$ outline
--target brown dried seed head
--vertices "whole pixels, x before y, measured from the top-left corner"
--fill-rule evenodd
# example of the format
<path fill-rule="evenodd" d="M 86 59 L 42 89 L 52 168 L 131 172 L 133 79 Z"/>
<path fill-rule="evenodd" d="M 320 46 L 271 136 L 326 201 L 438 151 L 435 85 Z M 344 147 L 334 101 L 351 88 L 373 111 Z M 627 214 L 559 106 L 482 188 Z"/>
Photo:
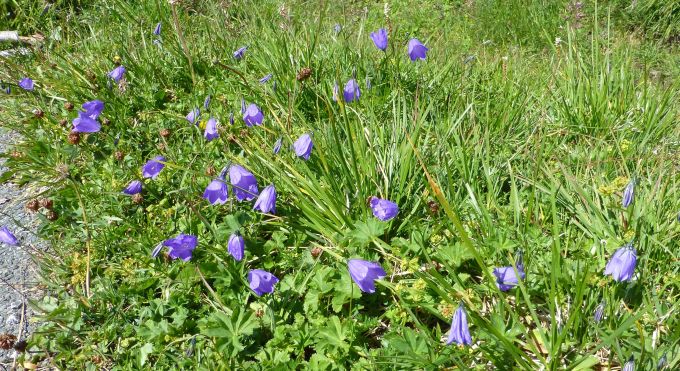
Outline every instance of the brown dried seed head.
<path fill-rule="evenodd" d="M 67 103 L 64 103 L 64 108 L 69 111 L 73 110 L 74 106 L 73 103 L 69 102 L 65 102 Z"/>
<path fill-rule="evenodd" d="M 68 140 L 70 144 L 77 145 L 80 141 L 80 134 L 77 132 L 70 132 L 68 135 Z"/>
<path fill-rule="evenodd" d="M 312 249 L 311 252 L 312 257 L 316 258 L 320 256 L 322 252 L 322 249 L 320 247 L 316 247 Z"/>
<path fill-rule="evenodd" d="M 46 209 L 51 210 L 53 206 L 53 201 L 47 198 L 44 198 L 39 201 L 40 206 Z"/>
<path fill-rule="evenodd" d="M 24 340 L 19 340 L 21 341 L 17 341 L 14 345 L 14 349 L 18 352 L 22 353 L 26 351 L 27 346 L 27 342 Z"/>
<path fill-rule="evenodd" d="M 105 125 L 105 126 L 110 124 L 110 120 L 107 118 L 102 118 L 101 120 L 103 125 Z"/>
<path fill-rule="evenodd" d="M 55 221 L 58 219 L 58 215 L 55 211 L 51 210 L 49 210 L 46 214 L 46 218 L 50 221 Z"/>
<path fill-rule="evenodd" d="M 121 151 L 116 151 L 114 154 L 114 158 L 118 161 L 122 161 L 124 157 L 124 153 Z"/>
<path fill-rule="evenodd" d="M 439 209 L 439 205 L 437 202 L 433 200 L 429 200 L 427 203 L 429 209 L 431 213 L 435 214 L 438 213 Z"/>
<path fill-rule="evenodd" d="M 35 117 L 40 118 L 44 117 L 44 111 L 43 111 L 39 109 L 38 109 L 33 112 L 35 116 Z"/>
<path fill-rule="evenodd" d="M 68 119 L 64 119 L 66 118 L 59 120 L 59 125 L 63 127 L 66 127 L 68 124 Z"/>
<path fill-rule="evenodd" d="M 257 318 L 262 318 L 264 314 L 264 311 L 261 309 L 257 309 L 255 314 Z"/>
<path fill-rule="evenodd" d="M 11 157 L 17 159 L 17 158 L 21 158 L 22 157 L 22 153 L 18 151 L 15 150 L 10 153 L 10 155 Z"/>
<path fill-rule="evenodd" d="M 134 203 L 139 205 L 140 204 L 144 201 L 143 197 L 141 193 L 134 194 L 132 199 Z"/>
<path fill-rule="evenodd" d="M 205 171 L 206 175 L 211 177 L 215 175 L 216 174 L 216 170 L 214 166 L 208 166 Z"/>
<path fill-rule="evenodd" d="M 310 77 L 312 73 L 312 69 L 308 67 L 303 67 L 299 72 L 296 77 L 298 81 L 303 81 Z"/>
<path fill-rule="evenodd" d="M 34 212 L 38 210 L 40 206 L 38 200 L 31 200 L 26 203 L 26 208 L 31 211 L 35 211 Z"/>
<path fill-rule="evenodd" d="M 165 128 L 164 128 L 160 130 L 160 135 L 165 138 L 169 137 L 171 133 L 169 129 Z"/>
<path fill-rule="evenodd" d="M 14 345 L 16 341 L 16 336 L 12 334 L 6 333 L 0 335 L 0 349 L 7 350 L 11 349 Z"/>

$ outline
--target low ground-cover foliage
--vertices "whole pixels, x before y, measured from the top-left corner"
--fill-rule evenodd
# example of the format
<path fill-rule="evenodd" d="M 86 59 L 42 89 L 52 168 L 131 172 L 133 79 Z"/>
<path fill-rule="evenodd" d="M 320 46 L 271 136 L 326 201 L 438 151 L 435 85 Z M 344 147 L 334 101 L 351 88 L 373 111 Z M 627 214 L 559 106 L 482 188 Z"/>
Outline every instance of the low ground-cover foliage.
<path fill-rule="evenodd" d="M 26 138 L 8 157 L 7 179 L 42 187 L 54 204 L 47 212 L 42 232 L 56 243 L 43 265 L 47 296 L 40 304 L 46 322 L 30 341 L 31 350 L 64 368 L 119 367 L 340 368 L 584 368 L 618 366 L 630 360 L 642 369 L 654 368 L 663 357 L 671 368 L 678 365 L 678 161 L 677 54 L 652 44 L 635 47 L 593 7 L 583 7 L 575 27 L 573 3 L 533 1 L 521 14 L 520 2 L 427 2 L 416 9 L 407 1 L 334 5 L 323 2 L 210 2 L 112 1 L 88 6 L 68 27 L 67 42 L 56 42 L 25 59 L 6 60 L 3 81 L 34 80 L 31 92 L 14 85 L 0 105 L 2 120 Z M 232 174 L 236 164 L 251 173 L 259 186 L 255 191 L 246 173 Z M 375 39 L 369 35 L 384 27 L 388 46 Z M 656 58 L 639 53 L 644 47 L 655 48 Z M 408 41 L 416 38 L 428 48 L 424 50 Z"/>

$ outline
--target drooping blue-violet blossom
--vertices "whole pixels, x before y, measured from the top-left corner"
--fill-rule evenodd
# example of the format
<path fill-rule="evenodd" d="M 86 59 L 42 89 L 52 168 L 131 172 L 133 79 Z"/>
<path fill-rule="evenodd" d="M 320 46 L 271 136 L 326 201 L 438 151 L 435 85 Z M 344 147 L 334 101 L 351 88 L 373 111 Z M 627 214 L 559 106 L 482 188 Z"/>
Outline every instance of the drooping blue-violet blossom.
<path fill-rule="evenodd" d="M 635 359 L 633 355 L 631 355 L 624 365 L 622 369 L 622 371 L 634 371 L 635 369 Z"/>
<path fill-rule="evenodd" d="M 276 198 L 277 196 L 274 184 L 270 184 L 270 185 L 263 189 L 256 201 L 254 205 L 253 210 L 258 210 L 264 213 L 276 214 Z"/>
<path fill-rule="evenodd" d="M 622 204 L 623 208 L 627 208 L 632 203 L 634 199 L 635 179 L 631 179 L 625 188 L 623 194 Z"/>
<path fill-rule="evenodd" d="M 218 129 L 217 128 L 218 122 L 216 119 L 211 117 L 207 122 L 206 125 L 204 136 L 205 136 L 206 140 L 210 141 L 218 137 L 219 137 Z"/>
<path fill-rule="evenodd" d="M 199 108 L 193 108 L 186 116 L 187 121 L 188 121 L 193 124 L 198 124 L 198 119 L 200 115 L 200 111 Z"/>
<path fill-rule="evenodd" d="M 525 278 L 524 266 L 521 264 L 517 264 L 517 273 L 519 273 L 519 278 L 517 276 L 513 267 L 509 266 L 494 268 L 493 273 L 496 277 L 496 283 L 501 291 L 507 291 L 514 287 L 518 284 L 519 279 L 523 279 Z"/>
<path fill-rule="evenodd" d="M 178 258 L 184 261 L 189 261 L 192 257 L 192 251 L 196 248 L 198 241 L 196 236 L 184 234 L 180 234 L 176 237 L 165 241 L 162 244 L 170 249 L 168 254 L 173 260 Z"/>
<path fill-rule="evenodd" d="M 282 143 L 282 137 L 278 138 L 274 145 L 273 150 L 273 152 L 275 155 L 279 153 L 281 149 Z"/>
<path fill-rule="evenodd" d="M 160 36 L 161 32 L 161 28 L 162 24 L 161 22 L 158 22 L 153 32 L 154 35 L 159 36 Z"/>
<path fill-rule="evenodd" d="M 73 127 L 71 132 L 88 133 L 93 133 L 101 131 L 101 124 L 97 120 L 93 118 L 85 112 L 79 111 L 78 113 L 78 117 L 72 120 Z"/>
<path fill-rule="evenodd" d="M 360 89 L 359 85 L 355 79 L 350 79 L 346 84 L 343 91 L 344 102 L 351 102 L 359 99 L 361 95 Z"/>
<path fill-rule="evenodd" d="M 117 83 L 122 79 L 123 79 L 126 72 L 126 68 L 122 65 L 120 65 L 108 73 L 108 76 L 112 79 Z"/>
<path fill-rule="evenodd" d="M 250 127 L 256 125 L 261 125 L 263 121 L 263 114 L 260 109 L 256 104 L 252 103 L 245 109 L 245 111 L 243 115 L 243 119 L 246 125 Z"/>
<path fill-rule="evenodd" d="M 375 217 L 382 221 L 389 221 L 397 215 L 399 211 L 397 204 L 391 201 L 385 199 L 381 199 L 374 196 L 372 196 L 369 201 L 370 206 Z"/>
<path fill-rule="evenodd" d="M 234 125 L 234 114 L 232 111 L 229 116 L 229 119 L 230 125 Z"/>
<path fill-rule="evenodd" d="M 272 274 L 266 271 L 258 269 L 253 269 L 248 274 L 249 287 L 254 291 L 257 296 L 261 296 L 266 293 L 272 293 L 274 289 L 274 285 L 279 282 L 278 278 Z"/>
<path fill-rule="evenodd" d="M 294 147 L 295 154 L 299 157 L 303 158 L 304 160 L 308 160 L 310 156 L 311 152 L 313 148 L 313 144 L 312 139 L 309 133 L 305 133 L 300 136 L 294 143 L 293 147 Z"/>
<path fill-rule="evenodd" d="M 127 185 L 123 191 L 124 194 L 130 195 L 134 195 L 142 192 L 142 182 L 138 180 L 133 180 Z"/>
<path fill-rule="evenodd" d="M 603 299 L 603 301 L 599 303 L 595 310 L 593 317 L 594 321 L 598 324 L 603 318 L 606 303 Z"/>
<path fill-rule="evenodd" d="M 4 226 L 0 228 L 0 242 L 4 243 L 8 245 L 15 246 L 18 244 L 18 241 L 14 234 L 5 226 Z"/>
<path fill-rule="evenodd" d="M 228 251 L 233 257 L 236 261 L 240 261 L 243 259 L 245 246 L 245 241 L 243 237 L 238 232 L 234 232 L 230 237 L 228 241 Z"/>
<path fill-rule="evenodd" d="M 233 57 L 237 60 L 238 60 L 242 59 L 247 49 L 247 47 L 243 46 L 245 47 L 242 47 L 233 52 Z"/>
<path fill-rule="evenodd" d="M 636 251 L 631 243 L 629 243 L 618 249 L 611 257 L 605 268 L 604 275 L 611 275 L 614 280 L 618 282 L 631 280 L 633 276 L 636 265 L 637 259 Z"/>
<path fill-rule="evenodd" d="M 157 156 L 147 162 L 142 168 L 142 174 L 144 178 L 150 178 L 155 179 L 159 175 L 161 171 L 165 166 L 164 162 L 166 160 L 164 156 Z"/>
<path fill-rule="evenodd" d="M 29 91 L 33 91 L 34 89 L 34 84 L 33 80 L 27 77 L 24 77 L 19 81 L 18 86 L 25 90 Z"/>
<path fill-rule="evenodd" d="M 384 278 L 387 274 L 378 262 L 373 262 L 360 259 L 350 259 L 347 264 L 350 275 L 352 279 L 359 287 L 364 292 L 369 293 L 373 293 L 376 291 L 375 280 Z"/>
<path fill-rule="evenodd" d="M 203 198 L 209 201 L 211 205 L 222 204 L 226 203 L 228 196 L 228 188 L 226 183 L 223 177 L 221 177 L 211 181 L 204 191 Z"/>
<path fill-rule="evenodd" d="M 451 327 L 446 344 L 449 345 L 453 343 L 460 345 L 471 345 L 472 343 L 469 327 L 467 319 L 467 314 L 465 310 L 464 305 L 461 303 L 453 315 Z"/>
<path fill-rule="evenodd" d="M 232 188 L 237 200 L 241 201 L 245 200 L 250 201 L 259 195 L 258 186 L 255 176 L 244 168 L 242 166 L 234 164 L 230 166 L 229 171 L 230 182 L 232 186 Z"/>
<path fill-rule="evenodd" d="M 103 102 L 99 100 L 92 100 L 94 101 L 90 101 L 83 103 L 82 107 L 85 112 L 86 115 L 93 119 L 97 119 L 102 112 L 105 106 L 104 102 Z"/>
<path fill-rule="evenodd" d="M 266 75 L 259 80 L 260 83 L 263 84 L 267 82 L 271 79 L 273 75 L 271 73 Z"/>
<path fill-rule="evenodd" d="M 204 106 L 204 110 L 208 110 L 211 102 L 211 95 L 207 95 L 204 101 L 203 108 Z"/>
<path fill-rule="evenodd" d="M 411 60 L 411 61 L 415 61 L 419 59 L 424 61 L 426 58 L 426 54 L 429 49 L 424 45 L 417 39 L 413 38 L 408 43 L 408 54 Z"/>
<path fill-rule="evenodd" d="M 387 31 L 383 28 L 382 28 L 377 31 L 370 34 L 370 36 L 372 40 L 377 48 L 383 51 L 385 51 L 388 45 L 388 36 Z"/>

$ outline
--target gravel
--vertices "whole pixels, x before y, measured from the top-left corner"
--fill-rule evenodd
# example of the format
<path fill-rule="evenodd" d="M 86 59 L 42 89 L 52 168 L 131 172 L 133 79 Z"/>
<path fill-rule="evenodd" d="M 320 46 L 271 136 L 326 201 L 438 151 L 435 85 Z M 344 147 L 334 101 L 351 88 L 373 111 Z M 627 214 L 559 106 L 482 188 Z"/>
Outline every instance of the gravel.
<path fill-rule="evenodd" d="M 19 246 L 9 246 L 0 242 L 0 334 L 12 334 L 19 340 L 25 340 L 35 326 L 31 320 L 33 313 L 29 303 L 29 299 L 40 299 L 40 291 L 37 286 L 37 267 L 32 257 L 32 252 L 43 251 L 47 248 L 47 243 L 35 235 L 40 222 L 35 215 L 27 212 L 24 205 L 30 197 L 25 189 L 21 189 L 10 181 L 0 185 L 0 226 L 6 226 L 13 232 L 20 242 Z M 0 152 L 7 152 L 19 136 L 0 127 Z M 0 369 L 11 366 L 16 355 L 15 350 L 0 350 Z M 4 166 L 4 159 L 0 159 L 0 174 L 7 170 Z"/>

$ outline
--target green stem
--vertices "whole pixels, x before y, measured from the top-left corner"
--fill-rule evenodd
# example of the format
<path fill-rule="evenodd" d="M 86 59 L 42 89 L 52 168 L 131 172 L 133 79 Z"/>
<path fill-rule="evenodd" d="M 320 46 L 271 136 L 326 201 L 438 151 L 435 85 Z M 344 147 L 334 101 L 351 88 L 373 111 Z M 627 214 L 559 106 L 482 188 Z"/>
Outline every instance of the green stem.
<path fill-rule="evenodd" d="M 173 20 L 175 24 L 179 40 L 182 47 L 185 55 L 187 58 L 191 74 L 192 80 L 192 85 L 196 85 L 195 75 L 191 55 L 187 46 L 186 41 L 183 35 L 177 14 L 176 5 L 172 3 L 172 8 Z"/>

